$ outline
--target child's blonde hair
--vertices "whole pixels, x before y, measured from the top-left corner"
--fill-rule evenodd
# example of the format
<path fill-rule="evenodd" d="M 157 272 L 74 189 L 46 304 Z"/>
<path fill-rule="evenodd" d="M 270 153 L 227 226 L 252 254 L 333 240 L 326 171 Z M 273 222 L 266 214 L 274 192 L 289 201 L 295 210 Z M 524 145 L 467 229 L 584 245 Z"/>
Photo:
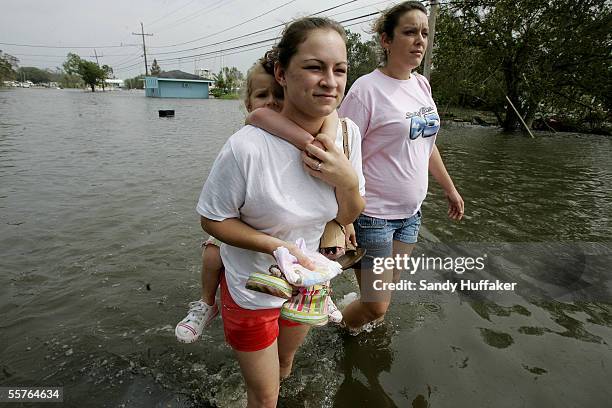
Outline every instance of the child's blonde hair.
<path fill-rule="evenodd" d="M 277 56 L 278 52 L 275 46 L 271 50 L 267 51 L 263 57 L 261 58 L 248 70 L 246 78 L 246 91 L 244 95 L 244 102 L 247 109 L 249 108 L 249 103 L 253 90 L 252 81 L 253 83 L 253 77 L 257 74 L 267 74 L 274 77 L 274 66 L 278 58 Z M 273 95 L 282 99 L 284 94 L 283 88 L 274 80 L 275 85 L 272 91 Z"/>

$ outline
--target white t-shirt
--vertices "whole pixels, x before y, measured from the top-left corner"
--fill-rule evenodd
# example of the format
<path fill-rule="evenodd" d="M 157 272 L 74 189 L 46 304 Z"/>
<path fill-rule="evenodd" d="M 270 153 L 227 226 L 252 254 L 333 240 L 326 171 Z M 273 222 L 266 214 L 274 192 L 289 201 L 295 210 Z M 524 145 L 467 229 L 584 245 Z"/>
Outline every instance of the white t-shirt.
<path fill-rule="evenodd" d="M 305 239 L 307 248 L 313 251 L 317 250 L 325 224 L 336 217 L 338 208 L 334 190 L 331 186 L 310 175 L 303 169 L 301 151 L 288 142 L 257 127 L 245 126 L 229 138 L 216 159 L 202 190 L 196 210 L 201 216 L 218 222 L 230 218 L 239 218 L 257 230 L 290 243 L 301 237 Z M 273 256 L 223 244 L 221 248 L 221 255 L 225 269 L 225 276 L 231 296 L 238 305 L 246 309 L 280 308 L 285 300 L 277 297 L 246 289 L 245 283 L 252 272 L 266 272 L 275 261 Z M 365 195 L 365 181 L 361 169 L 361 142 L 358 127 L 348 119 L 350 160 L 359 178 L 359 190 L 361 195 Z M 336 140 L 337 146 L 342 150 L 342 130 L 339 124 Z"/>
<path fill-rule="evenodd" d="M 372 72 L 356 80 L 339 109 L 339 115 L 353 120 L 359 128 L 362 136 L 363 172 L 367 183 L 365 215 L 385 219 L 401 219 L 410 217 L 418 211 L 427 193 L 429 160 L 440 125 L 440 119 L 426 78 L 413 72 L 408 80 L 393 79 L 377 69 Z"/>

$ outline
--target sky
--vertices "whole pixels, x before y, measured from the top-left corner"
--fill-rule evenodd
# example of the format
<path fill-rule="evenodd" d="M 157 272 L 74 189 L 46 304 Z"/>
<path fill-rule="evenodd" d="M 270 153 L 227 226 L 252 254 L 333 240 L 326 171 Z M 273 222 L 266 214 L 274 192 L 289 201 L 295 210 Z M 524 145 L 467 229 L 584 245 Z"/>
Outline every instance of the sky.
<path fill-rule="evenodd" d="M 142 37 L 131 34 L 141 32 L 140 21 L 144 24 L 145 33 L 154 34 L 145 37 L 149 68 L 155 57 L 163 71 L 178 69 L 192 73 L 198 68 L 205 68 L 217 73 L 222 66 L 235 66 L 244 73 L 275 41 L 266 41 L 280 35 L 282 27 L 270 28 L 287 22 L 294 18 L 316 13 L 337 6 L 341 6 L 320 14 L 341 21 L 381 11 L 398 1 L 362 0 L 109 0 L 104 1 L 84 0 L 2 0 L 0 19 L 0 50 L 19 58 L 19 65 L 53 69 L 62 65 L 69 51 L 94 62 L 97 53 L 100 65 L 107 64 L 113 67 L 116 77 L 122 79 L 130 78 L 144 72 Z M 369 16 L 342 23 L 345 27 L 368 38 L 371 20 L 377 16 Z M 242 48 L 230 48 L 261 42 Z"/>

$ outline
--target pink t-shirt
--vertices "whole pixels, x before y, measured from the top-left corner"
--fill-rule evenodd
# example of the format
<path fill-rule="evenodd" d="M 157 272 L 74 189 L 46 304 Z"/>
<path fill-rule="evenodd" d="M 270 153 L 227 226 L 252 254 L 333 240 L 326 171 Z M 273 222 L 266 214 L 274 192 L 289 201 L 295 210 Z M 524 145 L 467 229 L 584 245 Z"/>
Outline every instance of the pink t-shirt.
<path fill-rule="evenodd" d="M 408 80 L 400 80 L 389 77 L 377 69 L 370 73 L 357 79 L 346 96 L 339 110 L 339 116 L 349 118 L 357 124 L 362 134 L 363 173 L 366 181 L 366 206 L 363 213 L 368 216 L 385 219 L 400 219 L 410 217 L 417 213 L 427 193 L 428 183 L 428 165 L 440 124 L 436 106 L 432 98 L 429 84 L 425 77 L 413 72 Z"/>

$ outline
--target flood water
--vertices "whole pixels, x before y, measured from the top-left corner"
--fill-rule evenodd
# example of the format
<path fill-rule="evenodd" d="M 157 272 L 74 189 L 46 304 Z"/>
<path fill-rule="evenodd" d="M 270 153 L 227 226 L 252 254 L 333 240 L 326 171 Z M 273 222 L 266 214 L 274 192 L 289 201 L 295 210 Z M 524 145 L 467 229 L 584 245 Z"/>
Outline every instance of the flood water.
<path fill-rule="evenodd" d="M 0 386 L 64 386 L 64 406 L 145 407 L 244 407 L 245 391 L 238 366 L 224 340 L 221 320 L 216 321 L 197 344 L 183 345 L 174 340 L 174 325 L 185 316 L 187 303 L 199 297 L 200 243 L 204 237 L 194 208 L 203 182 L 224 140 L 243 123 L 244 112 L 238 101 L 204 100 L 163 100 L 147 98 L 140 92 L 93 93 L 66 90 L 20 89 L 0 91 Z M 505 281 L 517 281 L 521 289 L 499 298 L 464 292 L 397 293 L 384 325 L 354 338 L 332 325 L 312 330 L 296 358 L 293 376 L 282 385 L 279 407 L 608 407 L 612 396 L 612 322 L 610 264 L 612 220 L 612 138 L 594 135 L 536 133 L 536 140 L 490 128 L 446 125 L 440 133 L 438 144 L 447 166 L 466 202 L 466 219 L 457 224 L 446 219 L 446 204 L 441 190 L 433 185 L 425 204 L 421 238 L 415 254 L 440 251 L 443 245 L 459 244 L 467 251 L 488 251 Z M 576 275 L 573 262 L 550 265 L 575 251 L 588 255 L 589 272 Z M 334 281 L 335 298 L 357 289 L 349 272 Z M 176 118 L 157 118 L 157 109 L 176 109 Z M 545 260 L 529 267 L 528 259 Z M 585 285 L 574 291 L 576 281 Z"/>

